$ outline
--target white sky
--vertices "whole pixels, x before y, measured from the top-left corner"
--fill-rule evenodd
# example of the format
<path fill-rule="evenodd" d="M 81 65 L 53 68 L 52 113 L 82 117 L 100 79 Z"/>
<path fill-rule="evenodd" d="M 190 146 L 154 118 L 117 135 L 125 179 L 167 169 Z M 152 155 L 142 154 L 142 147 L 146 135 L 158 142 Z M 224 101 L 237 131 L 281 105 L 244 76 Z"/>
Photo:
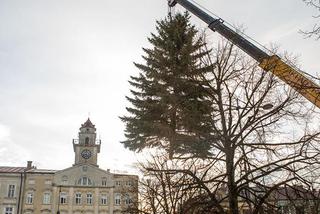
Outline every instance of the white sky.
<path fill-rule="evenodd" d="M 69 167 L 73 164 L 74 158 L 72 139 L 77 137 L 79 127 L 87 118 L 90 111 L 90 117 L 102 139 L 102 145 L 99 161 L 99 167 L 131 171 L 130 165 L 137 160 L 133 152 L 125 150 L 119 142 L 124 139 L 123 132 L 124 126 L 117 117 L 125 114 L 125 95 L 129 95 L 129 86 L 127 82 L 130 75 L 135 75 L 138 71 L 133 65 L 134 60 L 141 62 L 142 47 L 149 46 L 147 39 L 151 32 L 155 32 L 155 21 L 166 16 L 167 10 L 166 0 L 125 0 L 121 1 L 99 0 L 0 0 L 0 165 L 25 166 L 27 160 L 33 160 L 38 168 L 61 169 Z M 197 2 L 229 22 L 246 27 L 246 33 L 262 44 L 278 43 L 281 49 L 299 55 L 302 68 L 309 73 L 316 74 L 320 69 L 319 55 L 320 41 L 305 40 L 298 30 L 311 28 L 314 22 L 312 15 L 316 15 L 317 11 L 304 5 L 301 0 L 197 0 Z M 195 18 L 191 21 L 201 28 L 206 26 Z M 181 10 L 178 6 L 176 11 Z"/>

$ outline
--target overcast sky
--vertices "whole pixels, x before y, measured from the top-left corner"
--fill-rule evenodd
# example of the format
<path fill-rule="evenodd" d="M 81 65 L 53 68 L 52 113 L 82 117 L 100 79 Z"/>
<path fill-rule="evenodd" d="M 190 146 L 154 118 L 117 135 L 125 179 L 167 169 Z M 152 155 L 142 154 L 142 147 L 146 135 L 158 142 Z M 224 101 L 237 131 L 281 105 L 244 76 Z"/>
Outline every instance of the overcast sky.
<path fill-rule="evenodd" d="M 129 94 L 128 80 L 130 75 L 135 75 L 138 71 L 133 65 L 134 61 L 141 62 L 142 47 L 149 46 L 146 39 L 155 29 L 155 21 L 165 17 L 167 12 L 166 0 L 44 0 L 0 0 L 0 166 L 25 166 L 27 160 L 32 160 L 38 168 L 59 169 L 70 167 L 74 161 L 72 139 L 77 137 L 79 127 L 90 116 L 91 120 L 96 126 L 98 134 L 102 140 L 102 145 L 98 163 L 102 168 L 106 168 L 131 171 L 130 165 L 136 161 L 133 152 L 125 150 L 119 142 L 124 139 L 123 132 L 124 126 L 118 118 L 125 113 L 126 100 L 124 96 Z M 320 41 L 305 39 L 298 33 L 299 29 L 310 29 L 314 22 L 312 15 L 317 15 L 317 11 L 304 5 L 301 0 L 198 0 L 196 1 L 232 24 L 245 26 L 247 34 L 263 44 L 278 43 L 282 49 L 300 56 L 299 63 L 305 71 L 314 74 L 320 71 Z M 201 29 L 206 26 L 195 18 L 191 21 Z M 178 6 L 175 11 L 183 10 Z"/>

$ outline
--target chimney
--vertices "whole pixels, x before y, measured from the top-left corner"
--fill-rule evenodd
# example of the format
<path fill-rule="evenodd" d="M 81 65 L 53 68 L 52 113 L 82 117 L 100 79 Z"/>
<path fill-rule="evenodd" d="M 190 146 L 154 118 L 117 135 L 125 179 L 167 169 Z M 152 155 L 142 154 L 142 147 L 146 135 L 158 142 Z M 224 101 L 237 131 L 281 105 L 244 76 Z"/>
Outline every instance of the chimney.
<path fill-rule="evenodd" d="M 27 161 L 27 169 L 31 169 L 32 167 L 32 161 Z"/>

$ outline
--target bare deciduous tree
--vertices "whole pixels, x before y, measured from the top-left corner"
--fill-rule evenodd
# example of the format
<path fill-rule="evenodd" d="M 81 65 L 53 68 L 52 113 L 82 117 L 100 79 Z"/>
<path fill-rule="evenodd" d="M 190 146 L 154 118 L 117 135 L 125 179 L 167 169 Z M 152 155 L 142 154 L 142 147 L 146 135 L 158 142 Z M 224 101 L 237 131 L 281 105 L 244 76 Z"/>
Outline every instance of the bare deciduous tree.
<path fill-rule="evenodd" d="M 152 214 L 162 213 L 169 214 L 180 214 L 191 213 L 190 210 L 192 210 L 192 213 L 202 213 L 202 210 L 210 210 L 211 214 L 214 210 L 218 213 L 222 213 L 223 209 L 217 199 L 215 194 L 211 194 L 211 190 L 204 183 L 200 182 L 198 187 L 194 186 L 194 179 L 199 179 L 190 172 L 194 172 L 195 169 L 199 170 L 199 166 L 195 167 L 196 162 L 188 160 L 187 161 L 175 160 L 169 160 L 166 153 L 160 154 L 159 153 L 153 156 L 149 161 L 139 164 L 139 168 L 144 175 L 144 178 L 140 180 L 139 186 L 140 200 L 139 206 L 130 209 L 139 213 Z M 197 212 L 194 210 L 199 202 L 198 197 L 203 196 L 205 191 L 210 194 L 204 194 L 207 196 L 201 205 L 201 212 L 198 209 Z M 213 206 L 212 201 L 216 201 Z M 204 203 L 207 203 L 204 208 Z"/>
<path fill-rule="evenodd" d="M 317 23 L 315 24 L 314 24 L 311 30 L 301 31 L 303 30 L 299 31 L 304 34 L 307 37 L 314 37 L 318 40 L 320 37 L 320 27 L 318 23 Z M 307 5 L 313 7 L 317 10 L 320 11 L 320 1 L 318 0 L 303 0 Z M 320 15 L 319 15 L 312 16 L 316 19 L 319 19 L 320 17 Z"/>
<path fill-rule="evenodd" d="M 319 132 L 311 130 L 309 117 L 312 112 L 305 107 L 305 103 L 296 92 L 286 86 L 275 77 L 259 69 L 256 64 L 233 48 L 233 45 L 226 43 L 219 46 L 213 56 L 207 58 L 207 63 L 215 63 L 215 68 L 210 76 L 203 76 L 203 80 L 207 80 L 207 85 L 204 85 L 212 99 L 213 109 L 212 116 L 213 120 L 212 127 L 216 135 L 212 142 L 212 147 L 216 149 L 217 158 L 225 164 L 224 172 L 225 178 L 220 182 L 226 182 L 228 193 L 228 199 L 229 207 L 235 214 L 239 213 L 239 200 L 245 200 L 249 205 L 253 203 L 253 207 L 249 207 L 253 213 L 258 213 L 266 202 L 269 194 L 279 185 L 295 180 L 299 180 L 299 174 L 302 168 L 311 165 L 317 164 L 319 153 L 313 149 L 319 141 Z M 286 127 L 294 127 L 295 136 L 286 136 Z"/>

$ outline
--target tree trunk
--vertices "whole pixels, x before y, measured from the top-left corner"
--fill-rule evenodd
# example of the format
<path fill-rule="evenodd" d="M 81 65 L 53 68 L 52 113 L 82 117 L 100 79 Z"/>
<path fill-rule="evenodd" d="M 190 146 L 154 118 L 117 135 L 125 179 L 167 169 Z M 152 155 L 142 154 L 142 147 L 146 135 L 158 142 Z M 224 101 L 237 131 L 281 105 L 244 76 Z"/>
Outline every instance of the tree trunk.
<path fill-rule="evenodd" d="M 238 201 L 238 193 L 235 182 L 234 167 L 234 152 L 231 148 L 229 149 L 233 151 L 227 151 L 226 154 L 226 164 L 228 183 L 227 182 L 228 190 L 229 208 L 231 214 L 239 214 Z"/>
<path fill-rule="evenodd" d="M 170 114 L 170 126 L 171 130 L 169 144 L 169 159 L 172 159 L 174 154 L 176 150 L 177 145 L 176 144 L 176 123 L 177 117 L 176 113 L 177 111 L 175 107 Z"/>

